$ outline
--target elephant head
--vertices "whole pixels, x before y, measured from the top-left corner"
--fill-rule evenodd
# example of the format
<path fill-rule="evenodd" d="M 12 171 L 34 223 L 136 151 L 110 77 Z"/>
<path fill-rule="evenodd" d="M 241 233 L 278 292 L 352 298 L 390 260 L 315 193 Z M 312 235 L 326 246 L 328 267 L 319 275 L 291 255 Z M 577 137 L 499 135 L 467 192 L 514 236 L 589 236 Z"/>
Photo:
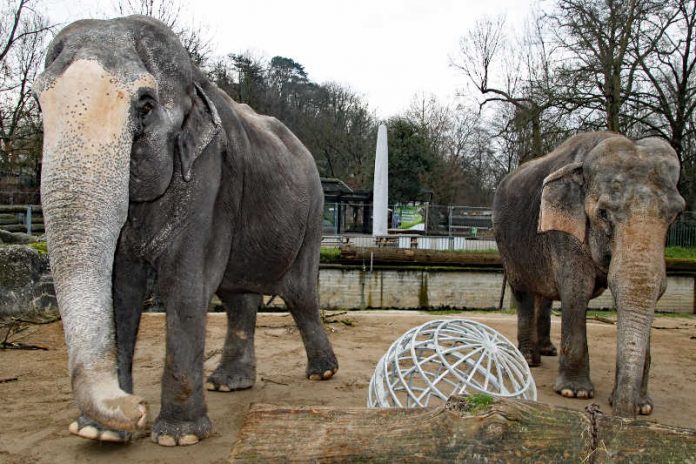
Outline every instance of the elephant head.
<path fill-rule="evenodd" d="M 112 274 L 114 255 L 120 232 L 127 218 L 129 203 L 151 201 L 163 194 L 175 178 L 190 180 L 193 163 L 221 127 L 215 108 L 196 81 L 197 72 L 175 35 L 161 23 L 150 18 L 135 16 L 106 21 L 86 20 L 72 24 L 55 37 L 48 50 L 44 71 L 33 86 L 43 114 L 44 142 L 41 192 L 51 263 L 65 334 L 74 397 L 83 413 L 114 429 L 128 430 L 145 425 L 146 407 L 140 399 L 123 391 L 118 384 L 112 300 Z"/>
<path fill-rule="evenodd" d="M 676 153 L 665 140 L 649 138 L 635 142 L 616 134 L 604 138 L 584 153 L 576 155 L 576 160 L 552 173 L 544 179 L 540 208 L 539 231 L 558 230 L 574 235 L 589 252 L 598 269 L 607 276 L 607 283 L 614 296 L 618 313 L 616 374 L 613 402 L 614 414 L 632 417 L 637 411 L 642 385 L 647 385 L 647 378 L 643 379 L 649 348 L 650 331 L 656 304 L 666 286 L 664 251 L 667 229 L 686 205 L 677 188 L 680 166 Z"/>

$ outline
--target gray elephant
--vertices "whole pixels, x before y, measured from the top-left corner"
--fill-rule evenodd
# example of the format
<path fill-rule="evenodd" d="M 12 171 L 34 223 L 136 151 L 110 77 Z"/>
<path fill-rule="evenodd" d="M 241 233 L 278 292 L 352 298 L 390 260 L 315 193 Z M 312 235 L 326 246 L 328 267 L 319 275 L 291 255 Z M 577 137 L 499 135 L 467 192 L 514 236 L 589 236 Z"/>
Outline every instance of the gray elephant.
<path fill-rule="evenodd" d="M 296 137 L 276 119 L 258 115 L 246 105 L 237 104 L 204 77 L 192 63 L 176 36 L 164 24 L 147 17 L 135 16 L 105 21 L 85 20 L 73 23 L 59 33 L 48 48 L 45 70 L 33 86 L 44 116 L 44 148 L 41 192 L 52 269 L 65 332 L 73 394 L 82 415 L 69 429 L 77 435 L 100 440 L 124 440 L 128 432 L 146 425 L 147 408 L 142 399 L 133 395 L 132 360 L 148 273 L 156 271 L 158 286 L 166 311 L 166 359 L 162 379 L 161 410 L 152 427 L 151 438 L 162 445 L 193 444 L 211 432 L 204 399 L 204 353 L 206 310 L 213 293 L 218 294 L 228 313 L 228 330 L 221 363 L 208 380 L 209 389 L 228 391 L 252 387 L 255 379 L 254 328 L 261 293 L 281 295 L 299 328 L 307 353 L 309 379 L 329 379 L 339 368 L 319 316 L 317 288 L 323 194 L 314 159 Z"/>
<path fill-rule="evenodd" d="M 541 355 L 556 355 L 556 349 L 549 338 L 551 301 L 560 299 L 562 306 L 562 325 L 559 372 L 554 390 L 565 397 L 592 398 L 595 392 L 590 376 L 585 317 L 588 302 L 609 287 L 615 299 L 618 314 L 616 371 L 615 384 L 610 400 L 615 414 L 628 417 L 652 413 L 653 405 L 648 393 L 649 348 L 650 332 L 656 304 L 666 285 L 664 253 L 666 233 L 670 225 L 686 204 L 677 189 L 680 166 L 676 154 L 666 141 L 655 138 L 646 138 L 635 142 L 615 133 L 599 132 L 573 136 L 551 153 L 521 166 L 502 181 L 495 196 L 493 210 L 496 239 L 517 305 L 519 346 L 531 366 L 539 365 Z"/>

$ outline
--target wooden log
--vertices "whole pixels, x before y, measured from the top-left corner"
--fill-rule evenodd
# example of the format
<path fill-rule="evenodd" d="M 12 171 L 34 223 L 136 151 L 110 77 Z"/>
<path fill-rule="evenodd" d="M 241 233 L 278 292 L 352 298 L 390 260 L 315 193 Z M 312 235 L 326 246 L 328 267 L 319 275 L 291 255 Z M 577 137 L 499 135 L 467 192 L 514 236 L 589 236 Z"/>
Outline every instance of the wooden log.
<path fill-rule="evenodd" d="M 464 266 L 502 268 L 500 256 L 496 253 L 466 252 L 457 252 L 425 249 L 395 248 L 360 248 L 349 246 L 342 246 L 341 251 L 340 261 L 345 263 L 356 262 L 370 262 L 371 258 L 374 264 L 413 264 L 443 266 Z"/>
<path fill-rule="evenodd" d="M 498 253 L 492 252 L 485 253 L 473 251 L 462 252 L 421 249 L 379 248 L 362 248 L 350 246 L 342 246 L 339 261 L 344 264 L 356 264 L 369 263 L 371 259 L 374 264 L 383 265 L 393 264 L 398 265 L 450 266 L 502 269 L 502 262 Z M 677 258 L 665 258 L 667 272 L 690 275 L 696 273 L 696 260 Z"/>
<path fill-rule="evenodd" d="M 595 404 L 583 412 L 528 401 L 494 399 L 486 395 L 475 395 L 470 397 L 454 397 L 441 407 L 420 409 L 386 409 L 307 407 L 296 408 L 255 405 L 248 412 L 230 457 L 231 463 L 254 462 L 395 462 L 403 463 L 431 462 L 493 463 L 502 462 L 635 463 L 688 462 L 696 456 L 696 431 L 648 422 L 603 415 Z"/>

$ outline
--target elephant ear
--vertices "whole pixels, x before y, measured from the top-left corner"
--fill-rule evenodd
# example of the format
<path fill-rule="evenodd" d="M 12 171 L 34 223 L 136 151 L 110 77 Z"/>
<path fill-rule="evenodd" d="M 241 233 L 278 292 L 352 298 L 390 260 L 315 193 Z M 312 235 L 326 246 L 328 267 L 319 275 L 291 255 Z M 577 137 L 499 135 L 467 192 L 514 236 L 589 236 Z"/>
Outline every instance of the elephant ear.
<path fill-rule="evenodd" d="M 581 242 L 585 241 L 587 219 L 584 211 L 583 172 L 583 162 L 577 162 L 565 166 L 550 174 L 544 179 L 542 188 L 538 226 L 539 233 L 555 230 L 573 235 Z"/>
<path fill-rule="evenodd" d="M 221 121 L 217 110 L 212 102 L 200 86 L 194 82 L 194 95 L 192 107 L 184 122 L 182 130 L 178 138 L 178 149 L 182 174 L 183 179 L 187 182 L 191 180 L 192 176 L 192 167 L 194 162 L 211 142 L 219 133 L 221 129 Z"/>

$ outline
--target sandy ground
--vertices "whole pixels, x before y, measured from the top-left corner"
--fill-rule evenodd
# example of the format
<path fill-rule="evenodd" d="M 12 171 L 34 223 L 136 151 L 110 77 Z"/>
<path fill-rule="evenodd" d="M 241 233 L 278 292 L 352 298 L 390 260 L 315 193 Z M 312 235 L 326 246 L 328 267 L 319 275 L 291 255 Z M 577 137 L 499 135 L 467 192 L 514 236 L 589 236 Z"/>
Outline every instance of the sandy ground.
<path fill-rule="evenodd" d="M 253 402 L 299 405 L 323 405 L 339 407 L 363 407 L 366 402 L 368 384 L 376 363 L 392 342 L 409 328 L 435 318 L 465 317 L 484 322 L 514 341 L 516 320 L 512 315 L 469 313 L 456 316 L 439 316 L 413 312 L 352 312 L 335 317 L 348 323 L 337 322 L 326 324 L 341 367 L 337 374 L 331 381 L 312 382 L 304 378 L 305 356 L 300 337 L 289 316 L 280 314 L 259 315 L 256 343 L 258 365 L 256 386 L 252 389 L 233 393 L 207 392 L 207 404 L 215 429 L 213 436 L 192 447 L 164 448 L 152 443 L 145 435 L 126 445 L 101 444 L 71 436 L 66 427 L 79 413 L 72 403 L 61 323 L 33 327 L 29 336 L 21 341 L 46 346 L 48 351 L 0 350 L 0 379 L 18 377 L 16 381 L 0 383 L 0 463 L 90 463 L 123 462 L 146 463 L 224 463 L 236 439 L 245 413 Z M 696 429 L 696 318 L 659 317 L 654 323 L 652 347 L 653 359 L 650 384 L 656 410 L 649 420 Z M 164 356 L 164 317 L 159 314 L 146 314 L 143 319 L 135 362 L 135 390 L 150 403 L 152 418 L 159 410 L 160 379 Z M 595 400 L 605 412 L 610 410 L 607 400 L 613 384 L 615 357 L 615 325 L 590 320 L 588 324 L 591 359 L 591 374 L 597 393 Z M 590 401 L 565 399 L 553 393 L 552 388 L 559 358 L 543 358 L 543 366 L 533 369 L 540 401 L 576 409 L 583 409 Z M 208 325 L 206 372 L 211 372 L 216 365 L 225 330 L 225 319 L 223 314 L 211 314 Z M 558 344 L 560 333 L 560 318 L 553 317 L 553 341 Z"/>

